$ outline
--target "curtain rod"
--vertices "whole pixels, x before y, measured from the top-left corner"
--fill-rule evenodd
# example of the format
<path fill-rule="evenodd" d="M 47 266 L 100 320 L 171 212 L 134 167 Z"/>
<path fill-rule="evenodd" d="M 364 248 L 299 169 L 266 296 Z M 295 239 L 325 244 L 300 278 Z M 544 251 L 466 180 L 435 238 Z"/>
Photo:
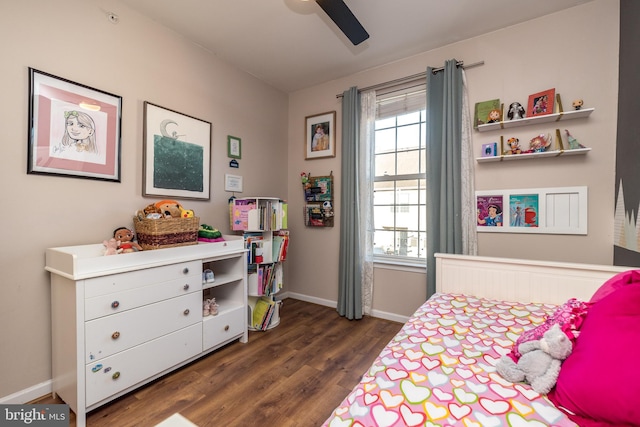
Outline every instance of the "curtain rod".
<path fill-rule="evenodd" d="M 427 71 L 408 76 L 385 82 L 363 88 L 359 89 L 358 88 L 358 92 L 362 92 L 367 90 L 384 88 L 393 86 L 399 84 L 408 82 L 420 79 L 426 77 Z M 481 61 L 471 64 L 465 66 L 463 61 L 458 61 L 456 65 L 465 69 L 474 67 L 484 65 L 484 61 Z M 434 73 L 445 70 L 443 66 L 438 68 L 435 68 L 431 71 Z M 335 98 L 342 98 L 344 94 L 337 94 Z"/>

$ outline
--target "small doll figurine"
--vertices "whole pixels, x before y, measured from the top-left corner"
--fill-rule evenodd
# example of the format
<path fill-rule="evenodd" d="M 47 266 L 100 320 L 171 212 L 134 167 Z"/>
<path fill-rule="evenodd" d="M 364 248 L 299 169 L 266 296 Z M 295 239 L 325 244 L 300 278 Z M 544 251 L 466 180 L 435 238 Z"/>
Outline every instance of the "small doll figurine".
<path fill-rule="evenodd" d="M 123 253 L 128 253 L 135 252 L 143 250 L 141 246 L 136 242 L 134 240 L 134 233 L 129 229 L 125 227 L 118 227 L 114 232 L 114 237 L 119 243 L 118 249 Z"/>
<path fill-rule="evenodd" d="M 518 138 L 513 137 L 508 139 L 508 143 L 510 147 L 510 154 L 521 154 L 521 150 L 519 140 Z"/>
<path fill-rule="evenodd" d="M 573 101 L 572 106 L 573 106 L 575 110 L 579 110 L 582 108 L 583 104 L 583 100 L 581 99 L 577 99 Z"/>
<path fill-rule="evenodd" d="M 500 121 L 500 110 L 496 109 L 492 109 L 489 113 L 488 115 L 488 119 L 487 123 L 496 123 Z"/>
<path fill-rule="evenodd" d="M 517 102 L 513 102 L 512 104 L 511 102 L 508 112 L 508 116 L 509 120 L 514 120 L 521 119 L 525 117 L 525 110 L 521 104 Z"/>

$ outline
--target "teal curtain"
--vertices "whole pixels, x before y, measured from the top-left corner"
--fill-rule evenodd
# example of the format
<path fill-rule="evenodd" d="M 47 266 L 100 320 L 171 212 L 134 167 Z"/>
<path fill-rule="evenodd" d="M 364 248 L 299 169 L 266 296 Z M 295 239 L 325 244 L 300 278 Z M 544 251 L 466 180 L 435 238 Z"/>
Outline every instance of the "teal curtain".
<path fill-rule="evenodd" d="M 360 97 L 357 87 L 352 87 L 343 93 L 342 104 L 341 182 L 340 211 L 339 278 L 339 290 L 337 312 L 350 320 L 361 319 L 363 314 L 362 299 L 362 268 L 361 264 L 360 223 L 359 182 L 358 176 L 359 172 L 359 135 Z"/>
<path fill-rule="evenodd" d="M 446 61 L 443 71 L 434 72 L 432 67 L 427 67 L 426 140 L 427 158 L 426 183 L 427 193 L 427 298 L 435 292 L 435 253 L 461 254 L 463 250 L 462 234 L 461 169 L 463 71 L 457 65 L 457 61 L 453 59 Z"/>

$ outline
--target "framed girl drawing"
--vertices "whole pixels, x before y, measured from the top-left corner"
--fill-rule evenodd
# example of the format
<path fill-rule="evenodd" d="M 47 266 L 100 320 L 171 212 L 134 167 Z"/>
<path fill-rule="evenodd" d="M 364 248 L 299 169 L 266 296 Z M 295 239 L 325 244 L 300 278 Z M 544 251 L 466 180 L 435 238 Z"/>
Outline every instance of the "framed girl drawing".
<path fill-rule="evenodd" d="M 336 112 L 334 111 L 312 116 L 305 117 L 305 159 L 312 159 L 328 157 L 335 157 L 335 124 Z"/>
<path fill-rule="evenodd" d="M 28 163 L 27 174 L 45 174 L 120 182 L 121 119 L 122 97 L 73 82 L 29 67 L 30 91 L 28 137 Z"/>

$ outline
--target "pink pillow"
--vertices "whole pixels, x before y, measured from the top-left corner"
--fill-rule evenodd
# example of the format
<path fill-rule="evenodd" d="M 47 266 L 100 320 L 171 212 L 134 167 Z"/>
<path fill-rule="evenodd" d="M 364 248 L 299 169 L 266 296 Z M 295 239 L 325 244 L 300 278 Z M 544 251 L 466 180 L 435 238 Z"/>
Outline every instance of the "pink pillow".
<path fill-rule="evenodd" d="M 628 284 L 640 282 L 640 270 L 630 270 L 618 274 L 614 276 L 601 285 L 591 298 L 589 302 L 594 303 L 598 301 L 616 290 Z"/>
<path fill-rule="evenodd" d="M 591 306 L 582 326 L 572 353 L 563 363 L 555 388 L 547 396 L 560 410 L 566 410 L 570 418 L 582 427 L 591 426 L 614 426 L 618 427 L 636 425 L 640 419 L 640 368 L 638 364 L 640 355 L 640 283 L 630 283 L 616 289 L 600 299 Z"/>
<path fill-rule="evenodd" d="M 532 329 L 525 331 L 517 340 L 512 347 L 511 351 L 508 355 L 516 364 L 521 356 L 518 349 L 522 343 L 541 339 L 546 331 L 548 331 L 554 324 L 558 324 L 572 342 L 575 342 L 575 338 L 578 336 L 579 330 L 587 313 L 590 303 L 586 303 L 572 298 L 557 308 L 552 315 L 548 316 L 542 324 Z"/>

